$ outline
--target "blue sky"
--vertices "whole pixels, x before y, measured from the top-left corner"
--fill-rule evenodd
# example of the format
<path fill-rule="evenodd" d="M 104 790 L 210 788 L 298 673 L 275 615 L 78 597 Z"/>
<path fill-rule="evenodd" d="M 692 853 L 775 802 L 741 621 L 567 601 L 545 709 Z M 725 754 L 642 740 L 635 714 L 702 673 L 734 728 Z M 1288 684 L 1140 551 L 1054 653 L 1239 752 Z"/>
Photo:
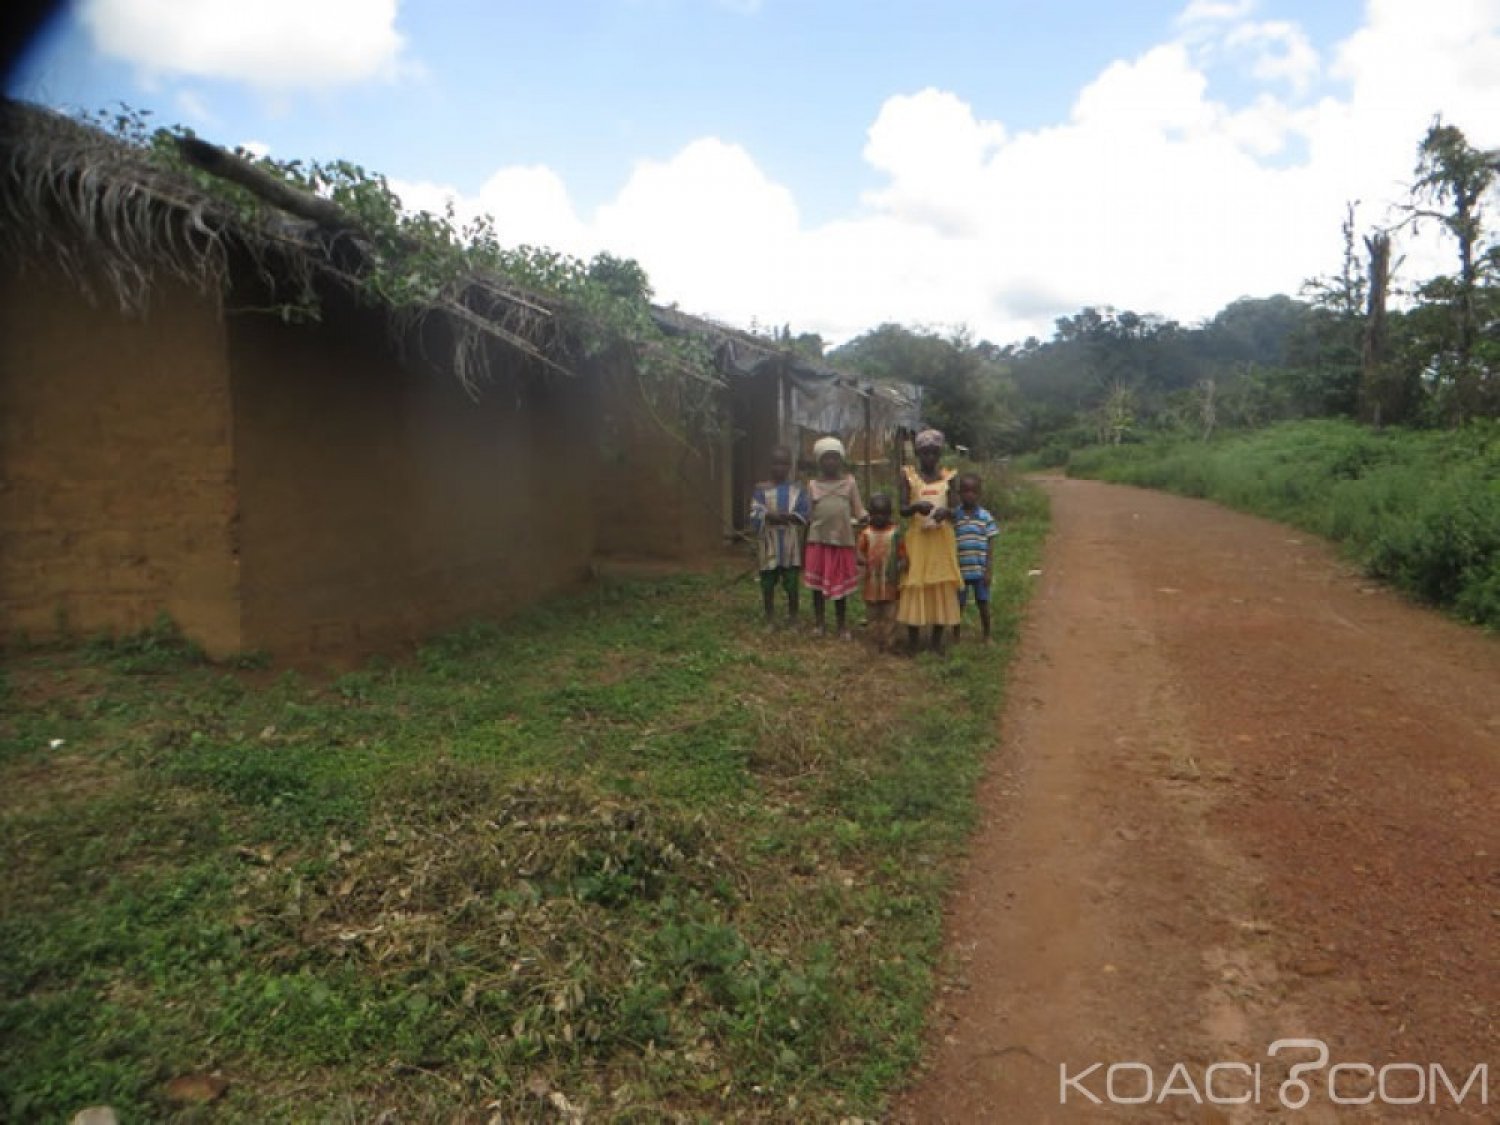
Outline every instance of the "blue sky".
<path fill-rule="evenodd" d="M 89 109 L 125 102 L 227 144 L 254 142 L 283 157 L 349 158 L 393 177 L 413 205 L 496 209 L 503 234 L 587 255 L 603 248 L 641 258 L 663 298 L 740 324 L 789 322 L 840 339 L 885 320 L 968 328 L 996 340 L 1047 332 L 1053 317 L 1096 302 L 1195 320 L 1237 296 L 1295 290 L 1305 276 L 1336 268 L 1342 201 L 1364 199 L 1372 223 L 1398 194 L 1426 122 L 1438 111 L 1485 144 L 1500 118 L 1500 4 L 1491 0 L 1329 0 L 1311 5 L 1265 0 L 898 4 L 761 0 L 606 0 L 545 5 L 461 0 L 265 0 L 256 6 L 221 0 L 84 0 L 57 17 L 12 79 L 11 93 L 58 106 Z"/>

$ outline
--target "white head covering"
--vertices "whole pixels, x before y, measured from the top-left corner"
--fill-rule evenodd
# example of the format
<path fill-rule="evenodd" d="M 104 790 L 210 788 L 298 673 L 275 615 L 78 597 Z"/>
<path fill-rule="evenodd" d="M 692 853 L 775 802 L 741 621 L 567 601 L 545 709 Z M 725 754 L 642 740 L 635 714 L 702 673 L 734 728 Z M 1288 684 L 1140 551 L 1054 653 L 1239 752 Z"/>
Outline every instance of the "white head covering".
<path fill-rule="evenodd" d="M 838 437 L 826 436 L 815 441 L 813 448 L 815 458 L 821 459 L 824 454 L 830 452 L 836 452 L 842 459 L 845 455 L 845 447 Z"/>

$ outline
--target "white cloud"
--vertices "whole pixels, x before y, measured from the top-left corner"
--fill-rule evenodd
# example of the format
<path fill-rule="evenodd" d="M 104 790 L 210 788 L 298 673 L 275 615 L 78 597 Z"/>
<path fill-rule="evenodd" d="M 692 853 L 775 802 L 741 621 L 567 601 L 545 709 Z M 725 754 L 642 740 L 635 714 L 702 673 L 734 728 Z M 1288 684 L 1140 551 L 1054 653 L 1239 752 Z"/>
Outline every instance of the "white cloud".
<path fill-rule="evenodd" d="M 1233 28 L 1225 37 L 1225 44 L 1230 48 L 1248 49 L 1252 55 L 1251 72 L 1255 78 L 1268 82 L 1285 81 L 1297 93 L 1305 91 L 1320 71 L 1320 59 L 1304 32 L 1293 24 L 1282 21 L 1258 23 L 1244 23 Z"/>
<path fill-rule="evenodd" d="M 1347 100 L 1321 102 L 1307 129 L 1314 165 L 1345 183 L 1348 196 L 1377 204 L 1369 212 L 1370 221 L 1390 217 L 1379 204 L 1398 198 L 1413 178 L 1417 144 L 1436 115 L 1461 128 L 1470 142 L 1480 148 L 1500 148 L 1500 0 L 1429 0 L 1421 5 L 1389 0 L 1369 0 L 1366 24 L 1335 52 L 1334 73 L 1350 84 Z M 1421 278 L 1437 268 L 1451 269 L 1451 250 L 1432 238 L 1404 244 L 1406 279 Z"/>
<path fill-rule="evenodd" d="M 1221 119 L 1220 125 L 1226 138 L 1249 154 L 1258 158 L 1272 157 L 1284 151 L 1290 138 L 1299 133 L 1301 118 L 1295 110 L 1273 96 L 1262 93 L 1251 105 L 1240 111 L 1231 113 Z"/>
<path fill-rule="evenodd" d="M 618 196 L 589 217 L 578 215 L 560 178 L 545 168 L 504 168 L 463 206 L 495 208 L 505 237 L 550 244 L 585 257 L 602 249 L 639 258 L 662 300 L 738 324 L 783 324 L 840 340 L 889 320 L 937 326 L 964 324 L 998 342 L 1050 334 L 1054 317 L 1102 303 L 1194 322 L 1241 296 L 1296 292 L 1305 278 L 1337 269 L 1345 202 L 1362 199 L 1361 221 L 1375 223 L 1404 192 L 1424 128 L 1439 110 L 1481 147 L 1500 147 L 1500 0 L 1371 0 L 1364 26 L 1329 57 L 1337 86 L 1310 102 L 1299 91 L 1323 79 L 1321 63 L 1300 28 L 1288 23 L 1249 21 L 1253 5 L 1197 1 L 1184 14 L 1196 31 L 1109 65 L 1079 93 L 1067 120 L 1021 133 L 980 115 L 955 92 L 927 89 L 886 99 L 869 127 L 863 156 L 886 181 L 833 223 L 804 226 L 792 192 L 765 175 L 745 148 L 716 138 L 696 140 L 667 161 L 641 161 Z M 1247 62 L 1260 87 L 1241 105 L 1211 97 L 1211 66 Z M 1452 253 L 1429 237 L 1402 245 L 1411 279 Z"/>
<path fill-rule="evenodd" d="M 1000 123 L 977 121 L 971 108 L 952 93 L 929 88 L 914 95 L 889 98 L 868 133 L 864 156 L 867 162 L 890 177 L 890 187 L 868 195 L 866 201 L 878 209 L 930 228 L 948 238 L 972 234 L 979 203 L 970 190 L 989 157 L 1005 143 L 1006 131 Z"/>
<path fill-rule="evenodd" d="M 1213 109 L 1204 99 L 1208 78 L 1191 64 L 1184 46 L 1172 44 L 1151 49 L 1137 60 L 1112 63 L 1099 78 L 1081 92 L 1073 107 L 1073 120 L 1086 127 L 1125 133 L 1132 137 L 1156 134 L 1163 130 L 1201 130 L 1212 123 Z"/>
<path fill-rule="evenodd" d="M 1237 22 L 1247 18 L 1256 6 L 1256 0 L 1193 0 L 1179 16 L 1177 21 L 1179 26 L 1190 29 L 1206 25 Z"/>
<path fill-rule="evenodd" d="M 170 74 L 237 80 L 267 90 L 323 88 L 394 75 L 403 42 L 395 27 L 398 0 L 256 0 L 84 0 L 79 14 L 96 47 L 104 54 L 134 63 L 149 74 Z"/>
<path fill-rule="evenodd" d="M 488 215 L 502 244 L 543 246 L 580 257 L 590 257 L 592 242 L 585 225 L 578 219 L 561 178 L 553 171 L 541 166 L 504 168 L 490 177 L 475 196 L 466 196 L 451 186 L 422 181 L 391 180 L 388 184 L 409 211 L 426 211 L 440 216 L 451 204 L 457 224 L 463 226 L 483 215 Z"/>
<path fill-rule="evenodd" d="M 463 222 L 481 213 L 483 209 L 477 198 L 464 197 L 456 188 L 427 181 L 410 181 L 394 178 L 388 181 L 388 185 L 401 201 L 403 207 L 412 212 L 429 212 L 436 215 L 442 215 L 449 204 L 453 204 L 459 220 Z"/>
<path fill-rule="evenodd" d="M 693 142 L 668 162 L 640 162 L 617 199 L 600 208 L 591 227 L 598 246 L 642 260 L 659 294 L 712 314 L 727 315 L 727 310 L 741 309 L 777 275 L 796 248 L 800 221 L 791 192 L 767 178 L 744 149 L 711 137 Z"/>
<path fill-rule="evenodd" d="M 1335 74 L 1353 83 L 1352 110 L 1399 116 L 1403 124 L 1426 120 L 1441 112 L 1450 119 L 1472 121 L 1473 127 L 1494 129 L 1500 98 L 1500 0 L 1429 0 L 1419 5 L 1397 0 L 1370 0 L 1367 24 L 1342 45 L 1336 56 Z"/>
<path fill-rule="evenodd" d="M 498 236 L 507 243 L 526 243 L 550 247 L 570 253 L 579 253 L 587 244 L 587 232 L 577 216 L 562 179 L 552 170 L 542 166 L 504 168 L 489 178 L 480 190 L 480 200 L 486 210 L 494 219 Z"/>

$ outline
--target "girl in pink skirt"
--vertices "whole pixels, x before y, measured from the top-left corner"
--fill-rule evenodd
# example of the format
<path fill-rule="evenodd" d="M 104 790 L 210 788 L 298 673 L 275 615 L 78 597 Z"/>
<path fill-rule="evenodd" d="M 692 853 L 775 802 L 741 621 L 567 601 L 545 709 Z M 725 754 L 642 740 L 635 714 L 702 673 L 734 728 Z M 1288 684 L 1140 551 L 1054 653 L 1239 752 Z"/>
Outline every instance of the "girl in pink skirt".
<path fill-rule="evenodd" d="M 813 445 L 820 475 L 808 483 L 811 510 L 803 566 L 804 582 L 812 591 L 816 633 L 825 634 L 825 601 L 834 601 L 837 628 L 842 638 L 851 637 L 846 625 L 846 599 L 857 587 L 859 578 L 855 547 L 855 524 L 864 520 L 866 515 L 855 478 L 844 470 L 844 448 L 839 439 L 831 436 L 820 439 Z"/>

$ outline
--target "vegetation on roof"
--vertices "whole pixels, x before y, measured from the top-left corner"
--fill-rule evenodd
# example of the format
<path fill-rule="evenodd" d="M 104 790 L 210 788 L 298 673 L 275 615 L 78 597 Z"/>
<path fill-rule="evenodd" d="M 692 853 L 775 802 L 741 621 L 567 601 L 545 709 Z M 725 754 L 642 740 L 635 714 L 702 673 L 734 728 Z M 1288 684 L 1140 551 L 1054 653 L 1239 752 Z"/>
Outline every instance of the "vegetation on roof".
<path fill-rule="evenodd" d="M 208 145 L 182 126 L 153 127 L 147 113 L 130 108 L 70 118 L 39 107 L 7 101 L 0 106 L 0 246 L 18 258 L 53 263 L 94 299 L 112 299 L 128 312 L 143 312 L 155 283 L 170 276 L 202 289 L 231 289 L 230 261 L 247 259 L 274 299 L 267 308 L 288 321 L 318 320 L 325 286 L 333 283 L 386 312 L 393 342 L 403 354 L 449 371 L 473 394 L 517 355 L 538 368 L 569 374 L 606 352 L 624 355 L 646 388 L 667 389 L 703 409 L 716 378 L 710 345 L 696 333 L 665 333 L 653 318 L 649 280 L 637 262 L 603 253 L 587 262 L 542 247 L 502 245 L 488 216 L 460 224 L 451 206 L 444 214 L 405 211 L 384 176 L 346 161 L 284 161 Z M 442 334 L 424 331 L 433 316 L 447 322 Z M 442 339 L 442 353 L 432 354 L 433 339 Z"/>

